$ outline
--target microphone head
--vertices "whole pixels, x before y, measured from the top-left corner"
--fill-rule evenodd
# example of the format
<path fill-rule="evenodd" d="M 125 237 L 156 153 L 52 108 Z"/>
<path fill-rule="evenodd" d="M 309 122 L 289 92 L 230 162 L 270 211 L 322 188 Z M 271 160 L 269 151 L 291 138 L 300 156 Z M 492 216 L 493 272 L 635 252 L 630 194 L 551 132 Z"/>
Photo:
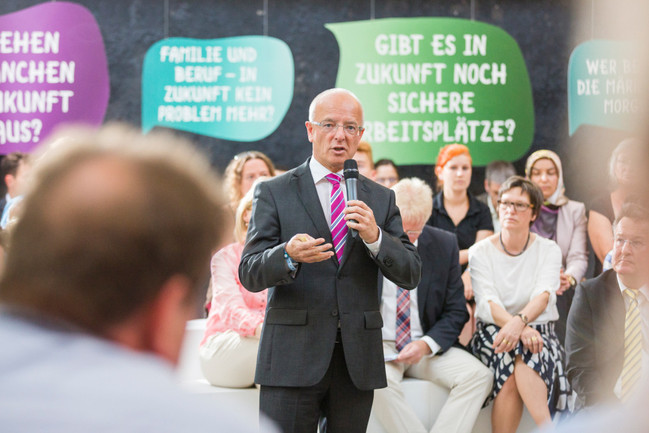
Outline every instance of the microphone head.
<path fill-rule="evenodd" d="M 358 166 L 356 160 L 352 159 L 344 160 L 344 164 L 343 175 L 345 179 L 348 179 L 352 178 L 356 179 L 359 177 Z"/>

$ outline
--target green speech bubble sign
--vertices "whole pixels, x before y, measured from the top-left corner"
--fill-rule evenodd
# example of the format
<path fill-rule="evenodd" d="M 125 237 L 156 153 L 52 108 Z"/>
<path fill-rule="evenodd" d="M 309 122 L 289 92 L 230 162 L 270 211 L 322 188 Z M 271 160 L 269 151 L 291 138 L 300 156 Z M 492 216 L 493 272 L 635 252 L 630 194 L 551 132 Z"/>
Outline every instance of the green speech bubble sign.
<path fill-rule="evenodd" d="M 230 38 L 207 40 L 183 38 L 172 38 L 159 41 L 148 50 L 144 59 L 142 91 L 142 126 L 144 133 L 158 125 L 208 136 L 237 141 L 253 141 L 263 139 L 276 130 L 288 110 L 293 95 L 294 69 L 293 57 L 289 48 L 283 41 L 271 37 L 257 36 L 243 36 Z"/>
<path fill-rule="evenodd" d="M 534 129 L 534 115 L 531 85 L 523 57 L 516 41 L 502 29 L 483 23 L 453 18 L 395 18 L 325 25 L 336 36 L 340 49 L 340 63 L 336 85 L 353 91 L 363 103 L 366 131 L 364 136 L 371 144 L 376 158 L 391 158 L 398 164 L 429 164 L 434 162 L 440 148 L 449 143 L 461 143 L 469 145 L 474 165 L 485 165 L 496 159 L 512 161 L 524 155 L 531 145 Z"/>
<path fill-rule="evenodd" d="M 592 40 L 584 43 L 575 48 L 570 57 L 568 75 L 569 132 L 572 136 L 580 125 L 586 124 L 628 131 L 633 131 L 640 113 L 639 64 L 635 50 L 630 43 L 601 40 Z"/>

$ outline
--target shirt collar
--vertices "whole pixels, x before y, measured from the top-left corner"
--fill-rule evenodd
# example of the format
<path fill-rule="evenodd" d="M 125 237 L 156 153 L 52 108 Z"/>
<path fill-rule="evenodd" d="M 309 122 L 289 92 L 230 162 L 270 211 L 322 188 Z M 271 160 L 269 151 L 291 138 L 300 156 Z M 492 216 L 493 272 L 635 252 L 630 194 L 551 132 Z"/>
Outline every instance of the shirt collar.
<path fill-rule="evenodd" d="M 480 209 L 478 200 L 467 190 L 467 194 L 469 201 L 469 208 L 465 217 L 465 218 L 471 215 L 479 213 Z M 444 215 L 448 215 L 448 214 L 444 206 L 443 197 L 443 191 L 441 191 L 435 195 L 433 200 L 434 208 Z M 490 200 L 489 196 L 487 200 Z"/>
<path fill-rule="evenodd" d="M 638 289 L 646 299 L 649 299 L 649 287 L 645 284 Z M 618 274 L 616 274 L 616 276 L 619 288 L 622 294 L 624 295 L 624 290 L 628 289 L 630 287 L 625 286 L 622 282 Z"/>
<path fill-rule="evenodd" d="M 312 156 L 309 162 L 309 167 L 315 184 L 325 179 L 325 176 L 331 173 L 330 171 L 319 162 Z M 336 173 L 342 177 L 342 170 Z"/>

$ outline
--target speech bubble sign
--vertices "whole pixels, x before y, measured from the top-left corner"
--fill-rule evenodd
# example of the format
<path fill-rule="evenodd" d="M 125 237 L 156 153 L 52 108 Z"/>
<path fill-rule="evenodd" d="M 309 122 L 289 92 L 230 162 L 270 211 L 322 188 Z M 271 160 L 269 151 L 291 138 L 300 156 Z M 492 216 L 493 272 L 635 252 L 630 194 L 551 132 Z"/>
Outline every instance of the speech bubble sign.
<path fill-rule="evenodd" d="M 325 25 L 336 36 L 340 50 L 340 63 L 336 85 L 353 91 L 363 103 L 366 131 L 364 136 L 371 144 L 376 158 L 391 158 L 398 164 L 429 164 L 434 162 L 440 147 L 450 143 L 461 143 L 469 145 L 474 165 L 484 165 L 495 159 L 512 161 L 521 157 L 531 145 L 534 129 L 534 116 L 531 85 L 523 57 L 516 41 L 502 29 L 485 23 L 449 18 L 395 18 Z"/>
<path fill-rule="evenodd" d="M 142 92 L 142 127 L 145 132 L 158 125 L 208 136 L 237 141 L 253 141 L 263 139 L 276 130 L 288 110 L 293 94 L 294 70 L 292 53 L 283 41 L 271 37 L 257 36 L 242 36 L 229 38 L 206 40 L 183 38 L 171 38 L 157 42 L 148 50 L 144 60 Z"/>
<path fill-rule="evenodd" d="M 569 61 L 568 76 L 569 131 L 572 136 L 581 125 L 592 125 L 627 131 L 633 131 L 641 111 L 640 84 L 640 68 L 637 56 L 638 50 L 634 50 L 630 43 L 602 40 L 593 40 L 581 44 L 574 49 Z"/>
<path fill-rule="evenodd" d="M 60 123 L 82 123 L 99 126 L 103 121 L 109 98 L 109 81 L 107 61 L 103 40 L 98 26 L 92 14 L 85 8 L 77 4 L 62 2 L 48 2 L 9 14 L 0 16 L 0 153 L 5 154 L 15 151 L 29 152 Z"/>

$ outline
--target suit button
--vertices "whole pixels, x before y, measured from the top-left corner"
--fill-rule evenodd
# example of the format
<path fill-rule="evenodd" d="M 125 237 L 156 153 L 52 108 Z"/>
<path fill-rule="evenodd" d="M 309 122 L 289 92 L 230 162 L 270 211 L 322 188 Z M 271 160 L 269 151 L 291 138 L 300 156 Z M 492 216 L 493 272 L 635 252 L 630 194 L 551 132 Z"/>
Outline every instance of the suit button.
<path fill-rule="evenodd" d="M 333 310 L 331 313 L 331 315 L 335 317 L 338 316 L 338 312 L 337 310 Z"/>
<path fill-rule="evenodd" d="M 393 259 L 389 257 L 386 257 L 383 261 L 384 264 L 389 267 L 392 266 L 393 262 Z"/>

